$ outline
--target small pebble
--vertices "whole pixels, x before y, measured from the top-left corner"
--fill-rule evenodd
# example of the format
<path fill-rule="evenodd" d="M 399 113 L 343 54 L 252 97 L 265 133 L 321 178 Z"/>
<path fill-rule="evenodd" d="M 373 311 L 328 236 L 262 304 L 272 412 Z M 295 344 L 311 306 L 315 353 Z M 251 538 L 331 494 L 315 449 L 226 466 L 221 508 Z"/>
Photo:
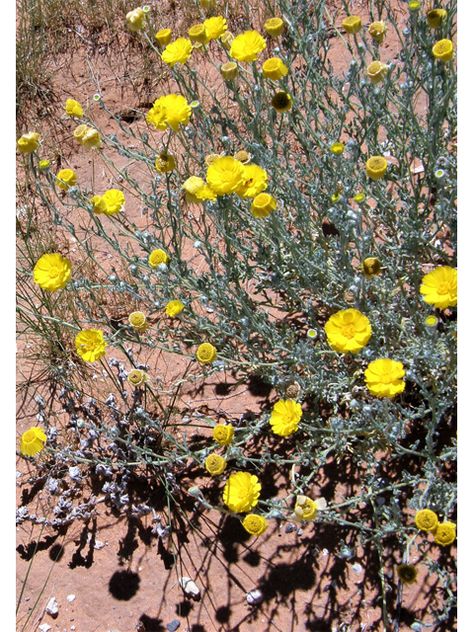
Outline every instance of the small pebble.
<path fill-rule="evenodd" d="M 70 604 L 71 603 L 75 600 L 76 596 L 74 594 L 71 594 L 67 595 L 67 600 Z"/>
<path fill-rule="evenodd" d="M 52 629 L 51 626 L 46 623 L 39 625 L 39 630 L 42 632 L 48 632 Z"/>
<path fill-rule="evenodd" d="M 246 596 L 247 603 L 252 606 L 260 604 L 263 600 L 263 593 L 258 589 L 254 589 L 250 591 L 249 591 Z"/>
<path fill-rule="evenodd" d="M 174 620 L 172 621 L 166 625 L 166 629 L 170 632 L 175 632 L 180 626 L 180 621 L 178 620 Z"/>
<path fill-rule="evenodd" d="M 354 563 L 352 566 L 353 571 L 358 574 L 361 572 L 362 572 L 362 566 L 358 563 Z"/>
<path fill-rule="evenodd" d="M 54 596 L 49 601 L 46 606 L 46 612 L 52 616 L 52 617 L 56 617 L 58 615 L 59 609 L 58 604 Z"/>
<path fill-rule="evenodd" d="M 200 590 L 196 584 L 191 578 L 183 576 L 179 579 L 179 583 L 186 595 L 190 596 L 193 598 L 198 599 L 200 595 Z"/>

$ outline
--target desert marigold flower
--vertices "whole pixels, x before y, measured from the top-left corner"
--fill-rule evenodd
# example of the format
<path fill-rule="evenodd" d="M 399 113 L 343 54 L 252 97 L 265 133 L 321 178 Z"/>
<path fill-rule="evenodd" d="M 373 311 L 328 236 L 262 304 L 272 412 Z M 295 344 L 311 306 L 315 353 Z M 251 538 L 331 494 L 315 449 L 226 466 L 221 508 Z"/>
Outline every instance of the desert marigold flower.
<path fill-rule="evenodd" d="M 288 73 L 288 68 L 280 58 L 276 57 L 273 57 L 268 59 L 263 63 L 262 68 L 262 72 L 265 77 L 274 80 L 278 80 L 287 75 Z"/>
<path fill-rule="evenodd" d="M 382 42 L 385 36 L 387 29 L 385 22 L 381 21 L 375 21 L 369 25 L 368 31 L 371 36 L 375 42 L 380 43 Z"/>
<path fill-rule="evenodd" d="M 42 159 L 44 160 L 40 160 L 38 164 L 38 168 L 40 172 L 44 172 L 49 169 L 51 163 L 50 160 L 46 159 Z"/>
<path fill-rule="evenodd" d="M 244 165 L 230 156 L 224 156 L 214 161 L 207 169 L 206 179 L 208 184 L 217 195 L 225 195 L 237 191 L 242 184 L 244 171 Z"/>
<path fill-rule="evenodd" d="M 165 46 L 170 43 L 172 35 L 172 33 L 171 29 L 167 28 L 163 29 L 160 29 L 155 35 L 155 39 L 158 43 L 161 46 Z"/>
<path fill-rule="evenodd" d="M 424 322 L 427 327 L 432 328 L 436 327 L 437 323 L 438 325 L 439 319 L 434 315 L 429 315 L 425 318 Z"/>
<path fill-rule="evenodd" d="M 251 159 L 251 155 L 245 150 L 239 150 L 234 154 L 234 158 L 239 161 L 244 165 L 249 163 Z"/>
<path fill-rule="evenodd" d="M 77 101 L 73 99 L 68 98 L 65 103 L 65 111 L 67 115 L 73 117 L 77 118 L 81 118 L 84 113 L 81 104 Z"/>
<path fill-rule="evenodd" d="M 346 32 L 354 34 L 360 31 L 362 27 L 362 22 L 360 16 L 348 16 L 343 20 L 342 25 Z"/>
<path fill-rule="evenodd" d="M 95 129 L 88 126 L 83 123 L 75 128 L 73 135 L 76 140 L 82 145 L 88 148 L 101 148 L 101 137 L 99 132 Z"/>
<path fill-rule="evenodd" d="M 381 398 L 383 397 L 392 398 L 401 393 L 405 390 L 405 382 L 403 379 L 405 372 L 401 362 L 383 358 L 370 362 L 365 372 L 365 379 L 368 389 L 372 395 Z"/>
<path fill-rule="evenodd" d="M 188 33 L 191 43 L 199 43 L 206 44 L 209 40 L 206 33 L 206 29 L 203 23 L 199 23 L 192 26 L 188 29 Z"/>
<path fill-rule="evenodd" d="M 296 498 L 294 510 L 294 516 L 296 520 L 301 521 L 308 521 L 312 520 L 316 517 L 317 513 L 317 503 L 310 498 L 304 495 L 298 495 Z"/>
<path fill-rule="evenodd" d="M 33 273 L 33 278 L 35 283 L 44 290 L 52 292 L 65 287 L 71 277 L 71 266 L 70 261 L 58 253 L 48 253 L 41 256 L 34 266 Z"/>
<path fill-rule="evenodd" d="M 435 43 L 432 49 L 433 56 L 438 59 L 444 62 L 450 61 L 453 58 L 454 50 L 452 41 L 448 39 L 442 39 Z"/>
<path fill-rule="evenodd" d="M 259 219 L 267 217 L 269 214 L 275 210 L 277 206 L 277 202 L 274 197 L 267 193 L 260 193 L 253 199 L 251 207 L 251 212 L 253 216 Z"/>
<path fill-rule="evenodd" d="M 397 565 L 396 570 L 400 581 L 404 584 L 412 584 L 416 581 L 417 575 L 417 570 L 414 565 L 406 564 Z"/>
<path fill-rule="evenodd" d="M 445 522 L 443 523 L 439 523 L 434 533 L 434 540 L 436 544 L 443 546 L 447 546 L 453 543 L 456 537 L 456 525 L 451 522 Z"/>
<path fill-rule="evenodd" d="M 324 326 L 329 345 L 336 351 L 342 353 L 357 353 L 366 346 L 372 335 L 372 329 L 368 318 L 358 310 L 353 308 L 339 311 L 331 316 Z"/>
<path fill-rule="evenodd" d="M 212 201 L 216 199 L 216 194 L 204 180 L 197 176 L 191 176 L 183 183 L 182 188 L 185 192 L 185 198 L 188 203 L 200 203 L 204 201 Z"/>
<path fill-rule="evenodd" d="M 145 314 L 140 311 L 136 311 L 129 314 L 128 320 L 131 326 L 139 333 L 143 333 L 148 327 L 147 319 Z"/>
<path fill-rule="evenodd" d="M 331 145 L 330 150 L 330 152 L 335 155 L 340 155 L 344 152 L 345 146 L 343 143 L 339 142 L 335 142 Z"/>
<path fill-rule="evenodd" d="M 422 509 L 417 512 L 415 516 L 415 524 L 418 529 L 423 531 L 430 532 L 434 531 L 437 527 L 439 523 L 438 518 L 435 512 L 429 509 Z"/>
<path fill-rule="evenodd" d="M 173 318 L 180 314 L 184 310 L 185 306 L 180 300 L 171 300 L 166 304 L 165 308 L 165 312 L 168 317 Z"/>
<path fill-rule="evenodd" d="M 148 262 L 151 267 L 154 268 L 158 267 L 161 264 L 167 264 L 169 260 L 169 256 L 164 250 L 160 249 L 154 249 L 150 254 L 148 258 Z"/>
<path fill-rule="evenodd" d="M 439 309 L 444 309 L 449 307 L 453 307 L 457 305 L 457 269 L 447 266 L 440 266 L 424 276 L 420 288 L 420 292 L 423 296 L 423 300 L 427 303 L 432 305 Z"/>
<path fill-rule="evenodd" d="M 221 35 L 220 40 L 223 46 L 226 50 L 230 50 L 232 43 L 234 39 L 234 35 L 229 31 L 226 31 Z"/>
<path fill-rule="evenodd" d="M 56 185 L 61 189 L 66 191 L 70 188 L 76 185 L 77 181 L 77 176 L 75 172 L 71 169 L 62 169 L 57 173 L 56 178 Z"/>
<path fill-rule="evenodd" d="M 220 66 L 220 72 L 223 78 L 227 81 L 233 80 L 238 74 L 238 65 L 234 62 L 226 62 Z"/>
<path fill-rule="evenodd" d="M 191 41 L 186 38 L 181 37 L 168 44 L 161 55 L 162 60 L 171 67 L 178 63 L 184 64 L 188 60 L 191 55 L 193 47 Z"/>
<path fill-rule="evenodd" d="M 29 154 L 33 152 L 38 148 L 41 138 L 40 134 L 36 132 L 28 132 L 20 137 L 17 141 L 17 147 L 20 152 L 24 154 Z"/>
<path fill-rule="evenodd" d="M 213 40 L 217 39 L 223 35 L 227 30 L 227 22 L 225 18 L 221 16 L 214 16 L 209 18 L 204 21 L 204 25 L 207 37 L 209 40 Z"/>
<path fill-rule="evenodd" d="M 105 356 L 106 346 L 107 346 L 102 331 L 94 329 L 87 329 L 81 331 L 76 335 L 75 340 L 76 352 L 85 362 L 94 362 Z"/>
<path fill-rule="evenodd" d="M 115 189 L 108 189 L 102 196 L 95 195 L 91 200 L 95 214 L 104 214 L 110 216 L 117 214 L 122 210 L 125 203 L 125 197 L 122 191 Z"/>
<path fill-rule="evenodd" d="M 373 180 L 378 180 L 384 177 L 387 170 L 388 164 L 386 159 L 382 156 L 373 156 L 368 159 L 366 163 L 366 170 L 367 176 Z"/>
<path fill-rule="evenodd" d="M 249 512 L 258 502 L 261 490 L 261 485 L 257 477 L 247 472 L 238 471 L 231 474 L 226 482 L 223 493 L 223 502 L 232 512 L 239 513 Z"/>
<path fill-rule="evenodd" d="M 146 119 L 149 124 L 160 130 L 164 130 L 170 127 L 175 131 L 179 130 L 180 125 L 186 125 L 189 121 L 191 114 L 191 107 L 184 96 L 176 94 L 170 94 L 157 98 L 152 107 L 146 115 Z"/>
<path fill-rule="evenodd" d="M 212 344 L 208 343 L 203 343 L 199 345 L 199 346 L 196 352 L 196 357 L 198 361 L 202 364 L 208 364 L 213 363 L 217 356 L 217 350 Z"/>
<path fill-rule="evenodd" d="M 301 405 L 293 400 L 279 400 L 273 407 L 270 417 L 269 422 L 272 428 L 273 433 L 279 436 L 287 437 L 297 431 L 302 414 L 303 413 Z"/>
<path fill-rule="evenodd" d="M 370 278 L 371 277 L 380 274 L 381 270 L 381 264 L 379 259 L 375 257 L 368 257 L 363 260 L 362 268 L 365 275 Z"/>
<path fill-rule="evenodd" d="M 242 181 L 236 192 L 240 197 L 247 198 L 253 198 L 267 188 L 268 176 L 267 172 L 261 167 L 252 163 L 243 165 L 243 170 Z"/>
<path fill-rule="evenodd" d="M 33 456 L 44 449 L 47 437 L 42 428 L 38 427 L 31 427 L 22 434 L 20 444 L 20 451 L 23 456 Z"/>
<path fill-rule="evenodd" d="M 212 453 L 206 457 L 204 464 L 207 472 L 213 476 L 222 474 L 226 468 L 227 464 L 226 460 L 221 456 L 216 453 Z"/>
<path fill-rule="evenodd" d="M 133 369 L 128 373 L 127 377 L 127 381 L 135 387 L 141 386 L 148 382 L 148 376 L 146 372 L 142 370 L 138 369 Z"/>
<path fill-rule="evenodd" d="M 219 424 L 214 427 L 213 432 L 213 438 L 218 444 L 222 446 L 226 446 L 230 445 L 233 439 L 234 435 L 234 427 L 230 424 Z"/>
<path fill-rule="evenodd" d="M 174 156 L 166 152 L 162 152 L 155 158 L 155 169 L 160 173 L 165 173 L 173 171 L 176 167 L 176 162 Z"/>
<path fill-rule="evenodd" d="M 230 56 L 242 62 L 251 62 L 256 61 L 261 52 L 266 48 L 266 43 L 261 34 L 254 30 L 250 30 L 236 36 L 232 42 L 230 50 Z"/>
<path fill-rule="evenodd" d="M 283 91 L 276 92 L 271 101 L 271 104 L 277 112 L 282 113 L 290 110 L 292 106 L 292 99 L 291 95 Z"/>
<path fill-rule="evenodd" d="M 86 124 L 83 123 L 79 125 L 74 129 L 73 134 L 74 139 L 81 143 L 82 143 L 82 139 L 86 132 L 89 128 Z"/>
<path fill-rule="evenodd" d="M 421 6 L 421 1 L 419 0 L 409 0 L 408 5 L 409 10 L 414 12 L 419 10 Z"/>
<path fill-rule="evenodd" d="M 217 159 L 224 156 L 221 154 L 212 153 L 207 155 L 206 154 L 205 161 L 206 165 L 208 166 L 214 162 Z"/>
<path fill-rule="evenodd" d="M 272 37 L 277 37 L 281 34 L 283 30 L 285 25 L 283 21 L 280 17 L 273 17 L 266 20 L 264 24 L 264 29 L 267 34 Z"/>
<path fill-rule="evenodd" d="M 366 198 L 366 196 L 364 192 L 358 192 L 358 193 L 354 195 L 354 200 L 356 203 L 360 203 L 364 201 Z"/>
<path fill-rule="evenodd" d="M 388 66 L 380 61 L 379 60 L 375 60 L 368 65 L 366 73 L 371 83 L 376 84 L 382 81 L 386 75 L 388 70 Z"/>
<path fill-rule="evenodd" d="M 130 31 L 134 32 L 138 32 L 144 28 L 145 17 L 145 13 L 141 7 L 138 7 L 133 10 L 127 13 L 126 16 L 127 25 Z"/>
<path fill-rule="evenodd" d="M 447 10 L 440 8 L 436 8 L 428 11 L 426 17 L 428 24 L 431 28 L 439 28 L 444 20 L 446 19 L 447 15 Z"/>
<path fill-rule="evenodd" d="M 260 536 L 265 532 L 268 527 L 268 522 L 264 517 L 257 514 L 247 514 L 241 522 L 245 530 L 250 534 L 256 536 Z"/>

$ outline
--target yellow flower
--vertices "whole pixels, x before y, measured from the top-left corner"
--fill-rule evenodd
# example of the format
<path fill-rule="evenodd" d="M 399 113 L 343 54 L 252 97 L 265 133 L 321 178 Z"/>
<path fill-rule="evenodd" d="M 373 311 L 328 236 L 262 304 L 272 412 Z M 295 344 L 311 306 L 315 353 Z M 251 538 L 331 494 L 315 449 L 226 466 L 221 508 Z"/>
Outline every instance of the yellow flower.
<path fill-rule="evenodd" d="M 230 445 L 233 439 L 234 435 L 234 427 L 230 424 L 219 424 L 214 427 L 213 432 L 213 438 L 218 444 L 222 446 L 226 446 Z"/>
<path fill-rule="evenodd" d="M 409 10 L 412 11 L 417 11 L 420 9 L 421 5 L 421 1 L 419 0 L 409 0 L 408 5 Z"/>
<path fill-rule="evenodd" d="M 362 22 L 360 16 L 348 16 L 343 20 L 342 25 L 346 32 L 354 34 L 360 31 L 362 27 Z"/>
<path fill-rule="evenodd" d="M 341 155 L 344 151 L 345 147 L 343 143 L 339 142 L 336 142 L 331 145 L 330 150 L 332 154 L 337 155 Z"/>
<path fill-rule="evenodd" d="M 261 490 L 261 485 L 257 477 L 247 472 L 243 472 L 239 471 L 231 474 L 226 482 L 223 493 L 223 503 L 233 512 L 238 513 L 249 512 L 258 502 Z"/>
<path fill-rule="evenodd" d="M 33 456 L 43 450 L 47 439 L 45 432 L 39 427 L 31 427 L 22 434 L 20 444 L 20 451 L 23 456 Z"/>
<path fill-rule="evenodd" d="M 345 353 L 356 353 L 363 349 L 371 338 L 372 332 L 371 326 L 368 318 L 359 311 L 353 308 L 339 311 L 331 316 L 324 326 L 330 347 L 338 352 Z"/>
<path fill-rule="evenodd" d="M 282 32 L 285 26 L 283 20 L 279 17 L 273 17 L 266 20 L 264 24 L 264 29 L 269 36 L 273 37 L 278 37 Z"/>
<path fill-rule="evenodd" d="M 403 379 L 405 372 L 402 363 L 394 360 L 384 358 L 370 362 L 365 372 L 365 379 L 368 389 L 372 395 L 380 398 L 384 397 L 391 398 L 405 390 L 405 383 Z"/>
<path fill-rule="evenodd" d="M 269 422 L 272 428 L 274 434 L 285 437 L 290 435 L 297 431 L 299 423 L 303 413 L 301 405 L 293 400 L 279 400 L 273 407 Z"/>
<path fill-rule="evenodd" d="M 58 253 L 48 253 L 41 256 L 34 266 L 33 273 L 34 282 L 44 290 L 52 292 L 65 287 L 71 277 L 71 266 L 70 261 Z"/>
<path fill-rule="evenodd" d="M 261 34 L 254 30 L 250 30 L 236 36 L 232 42 L 230 50 L 230 56 L 242 62 L 251 62 L 256 61 L 259 55 L 266 47 L 266 43 Z"/>
<path fill-rule="evenodd" d="M 380 61 L 376 60 L 368 64 L 367 71 L 367 75 L 372 84 L 373 83 L 376 84 L 382 81 L 386 75 L 388 70 L 388 66 Z"/>
<path fill-rule="evenodd" d="M 265 532 L 268 527 L 268 522 L 264 517 L 257 514 L 247 514 L 241 522 L 245 530 L 250 534 L 256 536 L 260 536 Z"/>
<path fill-rule="evenodd" d="M 197 176 L 191 176 L 183 183 L 182 188 L 185 192 L 185 198 L 188 203 L 199 203 L 203 201 L 211 200 L 211 201 L 216 199 L 216 194 L 206 183 L 203 179 Z"/>
<path fill-rule="evenodd" d="M 288 68 L 280 58 L 276 57 L 268 58 L 262 65 L 262 70 L 264 77 L 274 80 L 278 80 L 287 75 L 288 73 Z"/>
<path fill-rule="evenodd" d="M 404 564 L 399 564 L 396 568 L 399 579 L 403 584 L 412 584 L 416 581 L 417 575 L 417 570 L 414 565 Z"/>
<path fill-rule="evenodd" d="M 253 198 L 267 188 L 268 175 L 266 171 L 258 165 L 252 163 L 250 164 L 243 165 L 243 177 L 242 182 L 236 191 L 239 196 L 245 198 Z"/>
<path fill-rule="evenodd" d="M 165 251 L 161 249 L 154 249 L 150 254 L 148 258 L 148 262 L 151 267 L 154 268 L 158 267 L 161 264 L 167 264 L 169 260 L 169 257 Z"/>
<path fill-rule="evenodd" d="M 161 152 L 156 158 L 155 162 L 155 166 L 156 170 L 160 173 L 165 173 L 173 171 L 176 167 L 176 164 L 174 156 L 169 154 L 166 152 Z"/>
<path fill-rule="evenodd" d="M 177 62 L 183 64 L 190 58 L 193 49 L 191 41 L 185 38 L 181 37 L 168 44 L 161 55 L 162 60 L 172 68 Z"/>
<path fill-rule="evenodd" d="M 225 18 L 221 16 L 216 16 L 208 18 L 204 21 L 204 25 L 207 37 L 209 40 L 213 40 L 217 39 L 223 35 L 227 30 L 227 22 Z"/>
<path fill-rule="evenodd" d="M 299 521 L 307 521 L 312 520 L 316 517 L 317 513 L 317 503 L 310 498 L 304 495 L 298 495 L 296 499 L 295 505 L 294 509 L 295 519 Z"/>
<path fill-rule="evenodd" d="M 66 191 L 71 187 L 75 186 L 77 182 L 77 177 L 75 172 L 71 169 L 62 169 L 57 173 L 56 178 L 56 183 L 59 188 Z"/>
<path fill-rule="evenodd" d="M 141 7 L 138 7 L 131 11 L 126 14 L 126 19 L 129 30 L 133 32 L 137 32 L 143 29 L 144 25 L 145 17 L 145 13 Z"/>
<path fill-rule="evenodd" d="M 170 127 L 175 131 L 178 131 L 180 125 L 186 125 L 189 121 L 191 114 L 191 108 L 184 96 L 176 94 L 170 94 L 157 98 L 152 107 L 146 115 L 146 119 L 149 124 L 160 130 L 164 130 Z"/>
<path fill-rule="evenodd" d="M 202 343 L 198 348 L 196 352 L 196 357 L 198 361 L 202 364 L 210 364 L 216 359 L 217 355 L 217 350 L 212 344 L 208 343 Z"/>
<path fill-rule="evenodd" d="M 368 31 L 371 36 L 377 43 L 381 43 L 383 41 L 387 28 L 385 22 L 381 21 L 375 21 L 369 25 Z"/>
<path fill-rule="evenodd" d="M 220 66 L 220 72 L 223 78 L 227 81 L 233 80 L 237 76 L 238 72 L 238 65 L 234 62 L 226 62 Z"/>
<path fill-rule="evenodd" d="M 424 321 L 426 326 L 430 327 L 431 328 L 436 327 L 437 323 L 438 325 L 439 319 L 434 315 L 430 315 L 426 317 Z"/>
<path fill-rule="evenodd" d="M 253 216 L 259 219 L 267 217 L 269 214 L 275 210 L 277 206 L 277 202 L 274 197 L 267 193 L 259 193 L 253 200 L 251 208 L 251 212 Z"/>
<path fill-rule="evenodd" d="M 185 306 L 180 300 L 172 300 L 167 303 L 167 304 L 165 308 L 165 312 L 168 317 L 173 318 L 178 315 L 184 310 Z"/>
<path fill-rule="evenodd" d="M 225 31 L 221 36 L 220 39 L 223 46 L 226 50 L 230 50 L 230 48 L 234 39 L 234 35 L 229 31 Z"/>
<path fill-rule="evenodd" d="M 428 24 L 431 28 L 439 28 L 444 20 L 446 19 L 447 15 L 447 10 L 440 8 L 436 8 L 428 11 L 426 16 Z"/>
<path fill-rule="evenodd" d="M 442 39 L 435 43 L 432 48 L 432 52 L 435 58 L 445 62 L 449 61 L 453 58 L 454 50 L 452 41 L 448 39 Z"/>
<path fill-rule="evenodd" d="M 359 192 L 355 195 L 354 196 L 354 200 L 356 203 L 360 203 L 364 201 L 366 198 L 366 196 L 364 192 Z"/>
<path fill-rule="evenodd" d="M 73 136 L 78 142 L 82 143 L 82 139 L 85 134 L 89 128 L 88 127 L 85 123 L 79 125 L 75 128 L 73 132 Z"/>
<path fill-rule="evenodd" d="M 212 164 L 208 166 L 206 177 L 207 182 L 213 191 L 218 195 L 225 195 L 236 191 L 241 186 L 244 172 L 244 165 L 230 156 L 225 156 L 215 160 Z"/>
<path fill-rule="evenodd" d="M 136 311 L 129 314 L 128 320 L 131 326 L 139 333 L 145 332 L 148 327 L 148 323 L 146 317 L 144 313 L 140 311 Z"/>
<path fill-rule="evenodd" d="M 40 134 L 36 132 L 30 132 L 23 135 L 17 140 L 17 147 L 20 152 L 24 154 L 29 154 L 33 152 L 38 148 L 41 138 Z"/>
<path fill-rule="evenodd" d="M 38 166 L 39 171 L 42 172 L 46 171 L 50 166 L 50 160 L 46 159 L 44 159 L 39 161 Z"/>
<path fill-rule="evenodd" d="M 223 154 L 222 154 L 210 153 L 212 154 L 208 154 L 205 158 L 205 162 L 207 166 L 208 166 L 217 159 L 223 156 Z"/>
<path fill-rule="evenodd" d="M 191 42 L 195 43 L 199 43 L 206 44 L 209 40 L 206 33 L 206 29 L 203 23 L 199 23 L 201 24 L 196 24 L 192 26 L 188 29 L 188 34 Z"/>
<path fill-rule="evenodd" d="M 102 331 L 94 329 L 81 330 L 76 336 L 75 339 L 76 352 L 85 362 L 94 362 L 105 356 L 106 346 L 107 346 Z"/>
<path fill-rule="evenodd" d="M 435 512 L 429 509 L 422 509 L 417 512 L 415 516 L 415 524 L 418 529 L 424 531 L 429 532 L 433 532 L 437 527 L 439 523 L 438 518 Z"/>
<path fill-rule="evenodd" d="M 378 258 L 374 257 L 367 257 L 363 262 L 362 268 L 365 275 L 370 278 L 371 277 L 380 274 L 381 270 L 381 264 Z"/>
<path fill-rule="evenodd" d="M 96 129 L 88 127 L 81 139 L 82 145 L 88 148 L 100 148 L 102 143 L 101 142 L 101 137 L 99 132 Z"/>
<path fill-rule="evenodd" d="M 271 103 L 277 112 L 285 112 L 290 110 L 292 106 L 292 99 L 291 95 L 283 91 L 277 91 L 273 97 Z"/>
<path fill-rule="evenodd" d="M 65 103 L 65 111 L 67 115 L 73 117 L 77 118 L 81 118 L 84 114 L 83 109 L 80 103 L 73 99 L 67 99 Z"/>
<path fill-rule="evenodd" d="M 374 180 L 378 180 L 384 177 L 387 169 L 388 164 L 385 158 L 381 156 L 373 156 L 367 160 L 366 165 L 366 172 L 368 177 Z"/>
<path fill-rule="evenodd" d="M 420 292 L 423 296 L 423 300 L 427 303 L 433 305 L 437 308 L 442 309 L 457 306 L 457 269 L 447 266 L 440 266 L 424 276 L 421 283 Z"/>
<path fill-rule="evenodd" d="M 146 372 L 142 370 L 138 369 L 134 369 L 128 373 L 127 377 L 127 381 L 131 384 L 136 387 L 141 386 L 148 382 L 149 378 Z"/>
<path fill-rule="evenodd" d="M 161 46 L 165 46 L 170 43 L 172 35 L 172 33 L 171 29 L 167 28 L 159 30 L 155 35 L 155 38 L 159 45 Z"/>
<path fill-rule="evenodd" d="M 239 150 L 234 154 L 234 158 L 239 161 L 244 165 L 249 163 L 251 159 L 251 155 L 245 150 Z"/>
<path fill-rule="evenodd" d="M 125 197 L 122 191 L 115 189 L 109 189 L 101 196 L 95 195 L 92 199 L 93 209 L 96 214 L 100 214 L 102 213 L 111 216 L 120 212 L 125 204 Z"/>
<path fill-rule="evenodd" d="M 221 456 L 216 453 L 212 453 L 206 457 L 204 464 L 207 472 L 213 476 L 222 474 L 226 468 L 227 464 L 226 460 Z"/>
<path fill-rule="evenodd" d="M 434 540 L 436 544 L 443 546 L 447 546 L 453 543 L 456 537 L 456 525 L 451 522 L 445 522 L 439 524 L 434 532 Z"/>

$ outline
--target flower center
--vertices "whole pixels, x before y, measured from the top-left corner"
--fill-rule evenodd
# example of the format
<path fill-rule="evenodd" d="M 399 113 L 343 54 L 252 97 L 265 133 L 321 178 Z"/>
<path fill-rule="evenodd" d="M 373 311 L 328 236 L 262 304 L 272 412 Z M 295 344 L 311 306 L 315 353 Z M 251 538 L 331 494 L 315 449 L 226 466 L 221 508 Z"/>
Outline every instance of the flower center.
<path fill-rule="evenodd" d="M 440 284 L 438 288 L 438 294 L 443 295 L 449 294 L 450 290 L 449 283 L 445 282 L 444 282 Z"/>
<path fill-rule="evenodd" d="M 351 323 L 344 325 L 342 328 L 342 332 L 343 336 L 347 338 L 351 338 L 353 337 L 355 332 L 355 328 L 353 324 Z"/>
<path fill-rule="evenodd" d="M 56 266 L 54 265 L 50 267 L 49 272 L 49 276 L 52 278 L 56 278 L 60 273 L 59 268 Z"/>

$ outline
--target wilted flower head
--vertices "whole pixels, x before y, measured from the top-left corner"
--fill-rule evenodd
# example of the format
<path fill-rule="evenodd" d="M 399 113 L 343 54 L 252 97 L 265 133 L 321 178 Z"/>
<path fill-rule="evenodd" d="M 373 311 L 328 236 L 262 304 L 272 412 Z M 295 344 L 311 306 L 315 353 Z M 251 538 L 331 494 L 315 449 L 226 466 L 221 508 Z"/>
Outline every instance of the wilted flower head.
<path fill-rule="evenodd" d="M 276 92 L 271 101 L 271 104 L 277 112 L 282 113 L 280 112 L 285 112 L 290 110 L 292 106 L 292 99 L 291 95 L 283 91 Z"/>
<path fill-rule="evenodd" d="M 155 166 L 156 170 L 160 173 L 165 173 L 173 171 L 176 167 L 176 162 L 174 156 L 166 152 L 162 152 L 155 158 Z"/>
<path fill-rule="evenodd" d="M 367 75 L 369 79 L 372 83 L 376 84 L 382 81 L 386 75 L 388 70 L 388 66 L 380 61 L 376 60 L 368 64 L 367 71 Z"/>
<path fill-rule="evenodd" d="M 84 114 L 83 109 L 81 105 L 78 101 L 68 98 L 65 103 L 65 111 L 67 115 L 73 117 L 77 118 L 81 118 Z"/>
<path fill-rule="evenodd" d="M 437 42 L 433 45 L 432 50 L 433 56 L 441 61 L 446 62 L 450 61 L 453 57 L 454 53 L 454 49 L 452 41 L 448 39 L 442 39 Z"/>
<path fill-rule="evenodd" d="M 220 66 L 220 72 L 223 78 L 227 81 L 233 80 L 238 74 L 238 65 L 234 62 L 226 62 Z"/>
<path fill-rule="evenodd" d="M 141 7 L 138 7 L 133 10 L 127 13 L 126 16 L 127 26 L 131 32 L 138 32 L 144 28 L 145 13 Z"/>
<path fill-rule="evenodd" d="M 263 63 L 262 68 L 262 72 L 265 77 L 274 80 L 278 80 L 282 78 L 288 74 L 288 68 L 280 58 L 277 57 L 273 57 L 268 59 Z"/>
<path fill-rule="evenodd" d="M 385 22 L 381 21 L 375 21 L 369 25 L 368 31 L 371 36 L 375 42 L 380 43 L 383 41 L 387 28 Z"/>
<path fill-rule="evenodd" d="M 386 159 L 382 156 L 373 156 L 368 159 L 366 163 L 366 172 L 368 177 L 373 180 L 378 180 L 384 177 L 387 170 L 388 164 Z"/>
<path fill-rule="evenodd" d="M 225 470 L 227 464 L 225 459 L 221 456 L 216 453 L 212 453 L 206 457 L 205 462 L 205 467 L 208 473 L 212 475 L 212 476 L 219 475 Z"/>
<path fill-rule="evenodd" d="M 274 197 L 267 193 L 259 193 L 252 201 L 251 209 L 250 209 L 253 216 L 259 219 L 267 217 L 271 213 L 275 210 L 277 206 L 277 202 Z"/>
<path fill-rule="evenodd" d="M 142 386 L 148 382 L 149 378 L 146 372 L 140 369 L 133 369 L 128 373 L 127 377 L 127 381 L 135 387 Z"/>
<path fill-rule="evenodd" d="M 428 24 L 431 28 L 439 28 L 444 20 L 446 19 L 447 15 L 447 11 L 442 8 L 435 8 L 428 11 L 426 16 Z"/>
<path fill-rule="evenodd" d="M 172 35 L 172 33 L 171 29 L 167 28 L 159 30 L 155 35 L 155 38 L 159 45 L 161 46 L 165 46 L 170 43 Z"/>
<path fill-rule="evenodd" d="M 139 333 L 143 333 L 148 328 L 148 324 L 146 316 L 143 312 L 139 311 L 135 311 L 129 314 L 128 320 L 131 326 Z"/>
<path fill-rule="evenodd" d="M 25 154 L 29 154 L 33 152 L 38 148 L 41 138 L 40 134 L 36 132 L 29 132 L 20 137 L 17 142 L 17 147 L 20 152 Z"/>
<path fill-rule="evenodd" d="M 416 581 L 417 575 L 417 570 L 415 566 L 410 564 L 399 564 L 396 568 L 399 579 L 403 584 L 412 584 Z"/>
<path fill-rule="evenodd" d="M 279 17 L 273 17 L 266 20 L 264 24 L 264 29 L 269 36 L 273 37 L 278 37 L 282 32 L 285 26 L 283 20 Z"/>

